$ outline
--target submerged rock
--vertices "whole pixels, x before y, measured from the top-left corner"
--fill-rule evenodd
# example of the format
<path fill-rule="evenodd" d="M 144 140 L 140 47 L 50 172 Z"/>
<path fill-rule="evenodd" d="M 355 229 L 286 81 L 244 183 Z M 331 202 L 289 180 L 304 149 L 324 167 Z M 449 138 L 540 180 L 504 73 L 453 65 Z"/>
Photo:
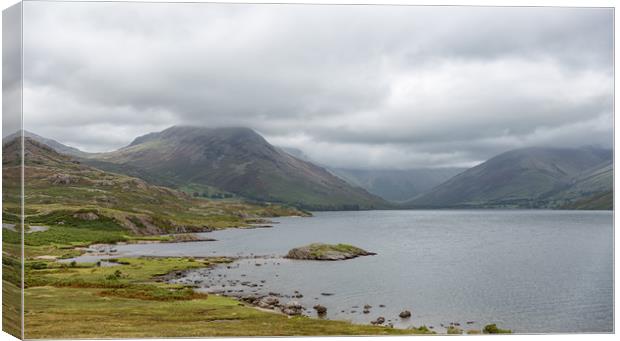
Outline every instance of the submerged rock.
<path fill-rule="evenodd" d="M 346 244 L 329 244 L 316 243 L 296 248 L 290 250 L 286 256 L 286 258 L 304 260 L 323 260 L 327 261 L 344 260 L 354 258 L 361 256 L 375 255 L 376 254 L 354 246 Z"/>

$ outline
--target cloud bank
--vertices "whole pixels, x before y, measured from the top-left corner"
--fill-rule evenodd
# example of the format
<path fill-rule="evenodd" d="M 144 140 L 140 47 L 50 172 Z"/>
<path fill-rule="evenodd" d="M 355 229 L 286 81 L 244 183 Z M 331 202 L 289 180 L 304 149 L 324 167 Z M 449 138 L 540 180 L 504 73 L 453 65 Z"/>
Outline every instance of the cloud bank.
<path fill-rule="evenodd" d="M 398 168 L 468 166 L 507 150 L 527 146 L 611 146 L 613 137 L 613 10 L 592 8 L 418 7 L 129 3 L 83 3 L 25 2 L 24 7 L 24 95 L 25 129 L 89 151 L 111 150 L 128 144 L 134 137 L 174 125 L 249 126 L 277 145 L 299 148 L 315 160 L 332 166 L 366 168 Z"/>

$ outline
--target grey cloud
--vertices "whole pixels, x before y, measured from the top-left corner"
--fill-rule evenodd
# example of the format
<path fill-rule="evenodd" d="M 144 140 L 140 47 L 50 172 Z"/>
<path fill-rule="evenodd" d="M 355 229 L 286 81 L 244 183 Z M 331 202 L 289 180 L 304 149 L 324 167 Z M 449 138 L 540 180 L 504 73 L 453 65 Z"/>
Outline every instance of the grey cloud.
<path fill-rule="evenodd" d="M 17 4 L 7 9 L 2 13 L 3 24 L 2 37 L 2 93 L 3 97 L 2 108 L 2 134 L 3 138 L 15 133 L 21 129 L 21 122 L 22 80 L 21 37 L 22 18 L 21 5 Z"/>
<path fill-rule="evenodd" d="M 109 3 L 62 3 L 28 2 L 25 6 L 25 129 L 89 150 L 109 150 L 128 144 L 135 136 L 176 124 L 219 126 L 242 125 L 256 129 L 274 143 L 302 149 L 320 162 L 351 167 L 416 167 L 472 164 L 508 149 L 538 144 L 574 146 L 592 144 L 609 146 L 612 138 L 613 92 L 613 13 L 612 9 L 562 8 L 407 7 Z"/>

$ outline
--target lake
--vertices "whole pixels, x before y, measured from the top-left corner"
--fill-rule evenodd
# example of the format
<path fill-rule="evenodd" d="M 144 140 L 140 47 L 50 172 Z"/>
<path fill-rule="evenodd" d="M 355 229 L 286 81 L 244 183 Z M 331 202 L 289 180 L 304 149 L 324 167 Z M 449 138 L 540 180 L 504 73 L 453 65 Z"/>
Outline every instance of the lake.
<path fill-rule="evenodd" d="M 291 296 L 298 290 L 304 297 L 294 298 L 307 308 L 307 314 L 313 316 L 312 306 L 319 303 L 327 307 L 327 318 L 367 323 L 381 315 L 398 327 L 427 325 L 442 333 L 450 323 L 458 323 L 463 330 L 479 328 L 490 322 L 519 333 L 580 332 L 611 332 L 613 328 L 613 213 L 600 211 L 493 210 L 410 210 L 404 211 L 318 212 L 311 218 L 278 218 L 273 228 L 233 229 L 203 234 L 218 241 L 168 244 L 118 245 L 117 250 L 120 256 L 206 256 L 219 255 L 248 257 L 269 256 L 257 259 L 243 258 L 228 267 L 192 271 L 181 281 L 201 284 L 203 290 L 239 294 L 275 292 Z M 339 262 L 303 261 L 280 259 L 292 248 L 314 242 L 348 243 L 378 254 Z M 404 309 L 412 311 L 413 316 L 405 321 L 397 316 Z M 366 304 L 373 306 L 368 314 L 361 312 Z M 255 286 L 239 286 L 242 280 Z M 78 260 L 90 260 L 87 255 Z"/>

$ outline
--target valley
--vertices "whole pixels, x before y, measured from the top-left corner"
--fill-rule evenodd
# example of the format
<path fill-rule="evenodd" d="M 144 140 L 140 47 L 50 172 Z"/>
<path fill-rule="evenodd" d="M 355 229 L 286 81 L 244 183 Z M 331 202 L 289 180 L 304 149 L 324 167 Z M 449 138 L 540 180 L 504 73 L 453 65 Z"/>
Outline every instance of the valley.
<path fill-rule="evenodd" d="M 455 325 L 437 327 L 437 317 L 420 319 L 393 327 L 387 323 L 345 314 L 330 315 L 328 319 L 315 318 L 309 313 L 291 317 L 272 311 L 257 310 L 239 298 L 219 292 L 206 292 L 192 284 L 161 281 L 161 275 L 204 269 L 217 272 L 243 258 L 230 253 L 243 238 L 223 249 L 210 249 L 219 242 L 208 235 L 218 231 L 273 227 L 281 217 L 307 218 L 325 211 L 367 211 L 399 216 L 397 209 L 448 208 L 547 208 L 587 210 L 612 209 L 612 154 L 596 149 L 528 149 L 508 152 L 470 169 L 387 171 L 334 170 L 319 166 L 274 147 L 254 131 L 243 128 L 208 129 L 195 127 L 176 127 L 137 138 L 128 146 L 109 153 L 87 153 L 28 132 L 23 140 L 16 136 L 3 140 L 3 246 L 4 290 L 11 294 L 20 286 L 21 262 L 18 255 L 21 241 L 19 210 L 21 151 L 23 146 L 25 191 L 24 266 L 27 325 L 27 338 L 100 337 L 99 330 L 87 327 L 95 320 L 106 328 L 106 337 L 192 336 L 331 335 L 406 334 L 460 332 L 482 333 L 494 319 L 459 330 Z M 6 305 L 3 323 L 11 327 L 19 324 L 18 311 Z M 116 250 L 103 261 L 91 251 L 95 244 Z M 304 243 L 329 242 L 331 232 L 303 239 Z M 338 229 L 362 226 L 373 220 L 355 218 Z M 253 241 L 242 249 L 255 251 L 254 256 L 266 256 Z M 331 247 L 352 248 L 344 236 Z M 152 251 L 122 254 L 133 247 Z M 292 236 L 281 243 L 295 248 Z M 140 314 L 139 321 L 118 316 Z M 338 220 L 324 222 L 327 228 L 338 225 Z M 331 309 L 343 302 L 326 300 Z M 522 331 L 534 327 L 519 324 Z M 184 329 L 172 327 L 183 322 Z M 251 237 L 251 231 L 239 231 Z"/>
<path fill-rule="evenodd" d="M 613 163 L 611 150 L 597 147 L 567 148 L 532 147 L 507 151 L 471 168 L 363 169 L 350 169 L 319 165 L 299 149 L 272 146 L 254 130 L 246 128 L 212 128 L 175 126 L 160 132 L 152 133 L 137 138 L 126 147 L 107 153 L 88 153 L 27 131 L 26 136 L 92 167 L 141 179 L 155 185 L 178 189 L 192 196 L 215 199 L 231 198 L 242 199 L 256 203 L 267 202 L 292 206 L 300 209 L 321 211 L 334 210 L 456 208 L 543 208 L 566 209 L 581 207 L 585 209 L 612 209 L 613 201 L 604 193 L 609 193 L 613 185 Z"/>

